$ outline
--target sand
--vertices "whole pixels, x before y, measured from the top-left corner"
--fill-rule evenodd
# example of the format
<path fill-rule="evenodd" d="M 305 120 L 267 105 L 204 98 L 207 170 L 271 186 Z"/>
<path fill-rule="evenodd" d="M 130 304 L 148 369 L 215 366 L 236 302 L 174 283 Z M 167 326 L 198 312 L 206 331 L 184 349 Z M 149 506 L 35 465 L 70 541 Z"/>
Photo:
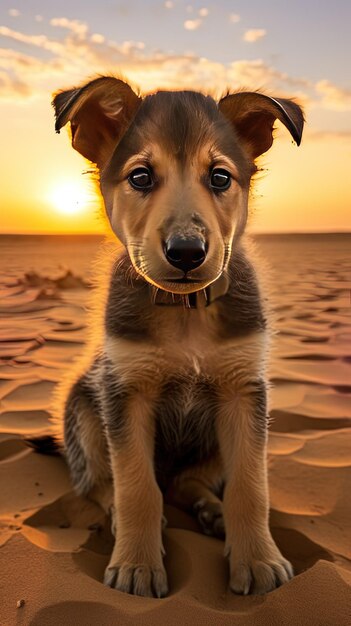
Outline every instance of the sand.
<path fill-rule="evenodd" d="M 0 322 L 0 626 L 24 625 L 39 626 L 183 625 L 294 626 L 351 626 L 351 321 L 350 312 L 351 236 L 259 237 L 258 246 L 272 266 L 271 295 L 278 331 L 270 366 L 273 384 L 269 452 L 269 474 L 272 533 L 284 555 L 293 562 L 296 578 L 266 596 L 237 597 L 228 590 L 228 574 L 221 541 L 201 534 L 194 519 L 175 508 L 167 507 L 168 526 L 165 532 L 166 564 L 170 586 L 170 596 L 160 600 L 135 597 L 104 587 L 101 582 L 113 543 L 108 521 L 98 506 L 73 494 L 66 465 L 61 458 L 38 455 L 24 445 L 23 436 L 47 433 L 52 390 L 78 354 L 82 352 L 87 335 L 87 304 L 90 294 L 90 264 L 99 244 L 95 238 L 1 238 Z"/>

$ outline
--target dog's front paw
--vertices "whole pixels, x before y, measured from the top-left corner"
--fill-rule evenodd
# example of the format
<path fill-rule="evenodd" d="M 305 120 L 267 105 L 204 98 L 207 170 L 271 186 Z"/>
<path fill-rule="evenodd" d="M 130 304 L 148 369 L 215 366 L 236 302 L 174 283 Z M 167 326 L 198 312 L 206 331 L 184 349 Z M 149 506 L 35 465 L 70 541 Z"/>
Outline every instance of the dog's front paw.
<path fill-rule="evenodd" d="M 264 594 L 271 591 L 291 579 L 294 575 L 292 566 L 289 561 L 284 558 L 273 541 L 273 539 L 265 544 L 258 544 L 258 548 L 250 553 L 244 554 L 242 549 L 238 548 L 234 545 L 230 552 L 230 588 L 234 593 L 247 595 L 248 594 Z"/>
<path fill-rule="evenodd" d="M 165 570 L 162 565 L 158 566 L 153 566 L 142 563 L 138 564 L 126 562 L 123 562 L 118 564 L 110 565 L 106 568 L 104 578 L 104 584 L 118 590 L 123 592 L 146 597 L 155 597 L 160 598 L 165 596 L 168 591 L 167 576 Z"/>

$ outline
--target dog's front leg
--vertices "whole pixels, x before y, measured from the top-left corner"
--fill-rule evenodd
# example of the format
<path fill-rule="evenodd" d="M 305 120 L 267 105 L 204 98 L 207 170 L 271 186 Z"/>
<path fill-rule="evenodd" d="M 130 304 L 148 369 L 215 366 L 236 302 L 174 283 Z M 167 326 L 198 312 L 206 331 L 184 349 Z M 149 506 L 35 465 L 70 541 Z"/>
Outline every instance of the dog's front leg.
<path fill-rule="evenodd" d="M 256 381 L 241 388 L 221 390 L 217 422 L 219 445 L 224 464 L 226 484 L 224 493 L 223 506 L 226 535 L 225 555 L 229 557 L 230 569 L 230 587 L 232 591 L 242 594 L 255 593 L 260 594 L 268 592 L 291 578 L 294 574 L 290 563 L 282 556 L 271 535 L 269 528 L 269 505 L 267 479 L 266 446 L 267 436 L 266 403 L 266 389 L 264 381 Z"/>
<path fill-rule="evenodd" d="M 163 550 L 161 533 L 163 500 L 155 478 L 153 462 L 154 446 L 154 401 L 150 393 L 135 390 L 129 393 L 123 392 L 121 402 L 116 401 L 118 394 L 110 384 L 105 393 L 104 414 L 110 453 L 114 487 L 114 497 L 116 532 L 115 544 L 110 561 L 105 573 L 104 583 L 123 592 L 146 596 L 164 596 L 167 592 L 167 579 L 162 560 Z"/>

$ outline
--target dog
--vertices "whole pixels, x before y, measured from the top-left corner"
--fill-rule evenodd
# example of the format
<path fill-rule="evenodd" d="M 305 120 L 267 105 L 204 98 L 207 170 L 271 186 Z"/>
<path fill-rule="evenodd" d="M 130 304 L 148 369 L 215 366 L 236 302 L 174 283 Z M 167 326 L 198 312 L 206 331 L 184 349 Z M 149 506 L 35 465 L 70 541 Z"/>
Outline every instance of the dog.
<path fill-rule="evenodd" d="M 162 536 L 164 497 L 196 516 L 204 533 L 225 538 L 224 556 L 229 560 L 229 588 L 236 594 L 265 594 L 293 577 L 293 568 L 282 555 L 270 534 L 266 452 L 267 436 L 267 379 L 265 367 L 270 329 L 257 274 L 245 245 L 244 232 L 247 219 L 250 182 L 257 169 L 256 159 L 273 145 L 273 123 L 279 119 L 299 146 L 305 118 L 299 105 L 292 100 L 272 97 L 258 92 L 227 93 L 219 102 L 196 91 L 160 91 L 143 97 L 118 77 L 100 77 L 80 87 L 58 93 L 53 100 L 57 132 L 69 122 L 73 148 L 98 167 L 102 195 L 111 228 L 123 247 L 112 268 L 105 311 L 103 339 L 87 370 L 71 384 L 64 405 L 64 452 L 77 493 L 98 495 L 106 510 L 114 511 L 115 545 L 103 579 L 106 585 L 121 591 L 142 596 L 163 597 L 168 591 Z"/>

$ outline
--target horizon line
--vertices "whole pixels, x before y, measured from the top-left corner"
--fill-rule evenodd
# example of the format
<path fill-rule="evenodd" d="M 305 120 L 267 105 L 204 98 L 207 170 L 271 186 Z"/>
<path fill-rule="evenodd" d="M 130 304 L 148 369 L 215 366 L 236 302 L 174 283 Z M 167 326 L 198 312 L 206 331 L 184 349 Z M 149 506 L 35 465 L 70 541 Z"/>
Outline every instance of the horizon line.
<path fill-rule="evenodd" d="M 341 230 L 299 231 L 248 231 L 248 234 L 256 236 L 270 236 L 293 235 L 342 235 L 351 234 L 351 229 L 349 230 Z M 0 232 L 0 236 L 76 236 L 107 237 L 111 236 L 111 233 L 105 232 L 100 233 L 86 232 L 64 232 Z"/>

